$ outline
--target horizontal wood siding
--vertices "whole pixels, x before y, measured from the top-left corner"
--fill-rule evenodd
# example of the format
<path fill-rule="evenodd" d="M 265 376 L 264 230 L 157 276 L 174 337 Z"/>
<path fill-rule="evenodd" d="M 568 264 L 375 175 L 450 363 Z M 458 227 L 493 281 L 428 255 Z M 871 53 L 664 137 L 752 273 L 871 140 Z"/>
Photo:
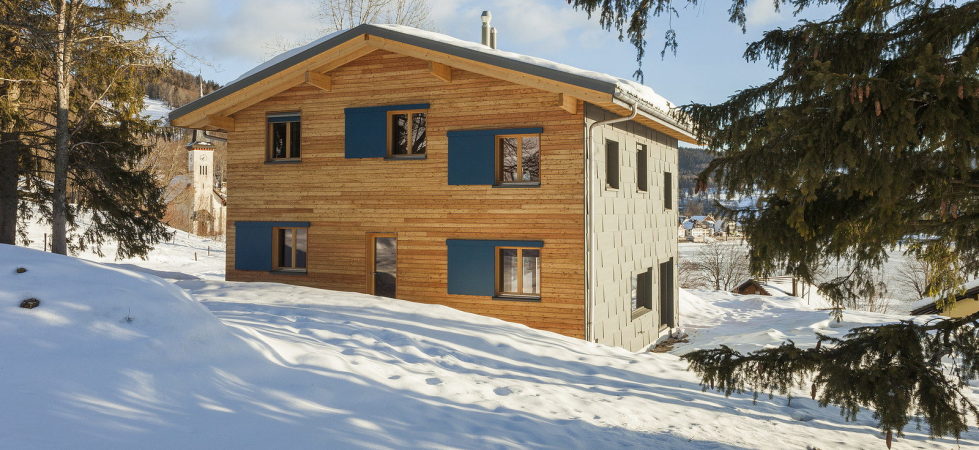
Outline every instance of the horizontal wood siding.
<path fill-rule="evenodd" d="M 228 157 L 228 280 L 275 281 L 338 290 L 367 292 L 367 232 L 398 233 L 398 296 L 402 299 L 440 304 L 577 337 L 583 337 L 583 105 L 573 114 L 561 109 L 558 95 L 454 69 L 451 82 L 442 81 L 430 72 L 428 62 L 379 50 L 331 72 L 334 87 L 330 93 L 309 85 L 300 85 L 234 114 L 237 130 L 230 134 Z M 447 295 L 447 239 L 544 240 L 540 303 L 493 300 L 488 297 Z M 446 132 L 455 129 L 542 127 L 540 188 L 494 188 L 490 186 L 449 186 L 447 179 L 448 148 Z M 344 108 L 429 102 L 427 160 L 348 159 L 344 157 Z M 280 274 L 234 270 L 234 221 L 310 221 L 308 275 Z M 300 111 L 302 119 L 302 161 L 298 164 L 265 164 L 265 116 L 270 112 Z"/>

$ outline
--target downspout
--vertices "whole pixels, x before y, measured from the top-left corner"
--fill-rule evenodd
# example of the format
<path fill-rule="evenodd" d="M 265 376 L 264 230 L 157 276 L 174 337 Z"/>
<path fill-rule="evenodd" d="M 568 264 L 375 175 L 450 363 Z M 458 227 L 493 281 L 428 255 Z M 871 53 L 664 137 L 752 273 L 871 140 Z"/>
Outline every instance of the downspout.
<path fill-rule="evenodd" d="M 631 106 L 631 115 L 624 117 L 620 117 L 603 121 L 594 122 L 585 128 L 585 181 L 586 185 L 585 198 L 585 274 L 586 283 L 585 290 L 585 340 L 593 342 L 594 289 L 596 284 L 595 273 L 592 266 L 593 262 L 593 241 L 592 224 L 593 220 L 592 205 L 594 178 L 594 161 L 592 147 L 593 142 L 592 138 L 594 127 L 601 126 L 633 120 L 639 112 L 639 101 L 634 101 Z"/>

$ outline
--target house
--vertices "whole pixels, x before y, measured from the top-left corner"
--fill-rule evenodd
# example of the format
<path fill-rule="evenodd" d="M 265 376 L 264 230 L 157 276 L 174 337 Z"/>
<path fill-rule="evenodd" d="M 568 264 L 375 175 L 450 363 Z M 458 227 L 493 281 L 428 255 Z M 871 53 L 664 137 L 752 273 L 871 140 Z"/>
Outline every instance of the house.
<path fill-rule="evenodd" d="M 940 311 L 934 298 L 927 298 L 917 301 L 912 305 L 911 315 L 920 315 L 937 314 L 954 318 L 965 317 L 975 313 L 979 312 L 979 281 L 974 281 L 963 286 L 964 291 L 956 297 L 955 301 L 944 311 Z"/>
<path fill-rule="evenodd" d="M 195 129 L 192 140 L 186 146 L 188 161 L 188 173 L 184 175 L 177 175 L 169 182 L 164 192 L 164 200 L 167 205 L 164 221 L 171 226 L 199 235 L 211 236 L 224 234 L 226 221 L 226 200 L 221 192 L 216 188 L 214 162 L 214 145 Z"/>
<path fill-rule="evenodd" d="M 669 116 L 670 104 L 647 87 L 634 82 L 539 59 L 404 26 L 362 25 L 325 37 L 272 59 L 221 89 L 172 112 L 171 121 L 181 127 L 228 132 L 228 280 L 273 281 L 441 304 L 591 341 L 640 350 L 677 325 L 676 228 L 677 141 L 696 142 L 688 127 Z"/>
<path fill-rule="evenodd" d="M 693 216 L 685 220 L 681 225 L 685 231 L 685 236 L 688 241 L 699 243 L 706 242 L 709 237 L 713 236 L 714 232 L 714 221 L 713 217 L 708 215 L 709 216 Z"/>
<path fill-rule="evenodd" d="M 783 297 L 791 296 L 805 299 L 808 305 L 819 307 L 832 307 L 832 302 L 824 297 L 819 292 L 817 287 L 813 285 L 788 275 L 784 275 L 759 279 L 749 278 L 730 291 L 742 295 L 757 295 Z"/>

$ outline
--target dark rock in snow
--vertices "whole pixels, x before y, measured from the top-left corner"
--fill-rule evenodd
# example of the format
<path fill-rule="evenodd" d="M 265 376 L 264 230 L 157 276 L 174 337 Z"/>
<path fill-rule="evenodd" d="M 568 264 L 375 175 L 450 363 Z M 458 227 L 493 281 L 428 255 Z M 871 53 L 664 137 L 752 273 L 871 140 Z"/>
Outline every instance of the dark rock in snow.
<path fill-rule="evenodd" d="M 40 302 L 38 299 L 34 298 L 29 298 L 22 301 L 19 306 L 26 309 L 31 309 L 35 308 L 39 306 Z"/>

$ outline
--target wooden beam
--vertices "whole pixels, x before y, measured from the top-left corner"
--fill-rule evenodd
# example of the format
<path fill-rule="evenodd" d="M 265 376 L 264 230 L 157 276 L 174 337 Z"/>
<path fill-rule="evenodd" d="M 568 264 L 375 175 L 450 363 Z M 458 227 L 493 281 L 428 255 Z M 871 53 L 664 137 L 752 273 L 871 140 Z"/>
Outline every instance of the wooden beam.
<path fill-rule="evenodd" d="M 424 60 L 448 65 L 456 69 L 464 70 L 475 73 L 554 93 L 568 93 L 582 100 L 594 103 L 612 101 L 612 94 L 593 90 L 574 85 L 505 68 L 419 47 L 404 43 L 375 36 L 370 36 L 366 43 L 373 47 L 391 52 Z"/>
<path fill-rule="evenodd" d="M 335 68 L 348 63 L 375 50 L 375 48 L 367 46 L 366 35 L 361 35 L 300 63 L 264 78 L 209 104 L 175 118 L 172 122 L 174 126 L 186 127 L 205 122 L 208 115 L 220 115 L 227 116 L 267 98 L 304 82 L 306 71 L 325 73 Z"/>
<path fill-rule="evenodd" d="M 305 83 L 309 84 L 316 87 L 328 92 L 332 90 L 332 78 L 328 75 L 316 72 L 308 71 L 305 74 Z"/>
<path fill-rule="evenodd" d="M 440 79 L 446 82 L 452 82 L 452 76 L 451 67 L 440 63 L 429 61 L 429 70 L 435 77 Z"/>
<path fill-rule="evenodd" d="M 562 93 L 558 95 L 558 106 L 568 112 L 572 114 L 577 114 L 578 108 L 578 99 L 572 96 Z"/>
<path fill-rule="evenodd" d="M 205 120 L 205 124 L 210 127 L 229 132 L 235 131 L 235 122 L 233 118 L 226 116 L 212 115 L 208 115 Z"/>

